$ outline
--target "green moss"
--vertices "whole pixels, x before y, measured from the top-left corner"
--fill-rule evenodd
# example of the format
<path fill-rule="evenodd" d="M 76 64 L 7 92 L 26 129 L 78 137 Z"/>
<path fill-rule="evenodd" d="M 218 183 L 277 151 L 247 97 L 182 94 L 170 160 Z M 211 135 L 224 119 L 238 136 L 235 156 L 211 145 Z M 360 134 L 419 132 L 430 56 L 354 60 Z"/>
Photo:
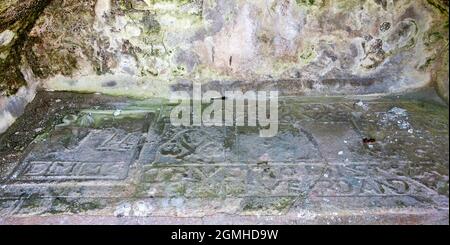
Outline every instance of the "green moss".
<path fill-rule="evenodd" d="M 186 74 L 186 69 L 182 66 L 177 66 L 176 69 L 175 68 L 172 72 L 172 74 L 175 76 L 182 76 Z"/>
<path fill-rule="evenodd" d="M 443 14 L 447 14 L 448 16 L 448 9 L 440 3 L 438 1 L 434 0 L 427 0 L 427 2 L 435 8 L 441 13 Z"/>
<path fill-rule="evenodd" d="M 181 183 L 177 185 L 174 190 L 174 193 L 179 196 L 183 196 L 185 195 L 187 190 L 185 185 Z"/>
<path fill-rule="evenodd" d="M 434 44 L 439 41 L 444 39 L 444 35 L 442 33 L 435 31 L 434 32 L 428 33 L 428 34 L 424 36 L 424 45 L 428 47 L 432 46 Z"/>
<path fill-rule="evenodd" d="M 46 128 L 35 137 L 34 140 L 36 142 L 42 142 L 48 140 L 50 136 L 51 130 L 54 128 L 50 126 Z"/>
<path fill-rule="evenodd" d="M 287 197 L 286 197 L 278 199 L 273 205 L 273 208 L 276 210 L 280 211 L 284 211 L 290 207 L 293 203 L 295 200 L 293 198 Z"/>
<path fill-rule="evenodd" d="M 361 1 L 359 0 L 348 0 L 344 1 L 337 1 L 337 7 L 341 10 L 345 11 L 349 11 L 358 7 L 361 5 Z"/>
<path fill-rule="evenodd" d="M 257 211 L 270 210 L 274 211 L 281 212 L 288 210 L 292 205 L 295 201 L 295 197 L 282 197 L 278 198 L 256 198 L 246 199 L 242 205 L 242 209 L 245 211 Z"/>
<path fill-rule="evenodd" d="M 77 200 L 71 201 L 66 198 L 61 197 L 57 197 L 52 201 L 52 206 L 49 212 L 53 214 L 68 213 L 76 214 L 81 213 L 83 213 L 92 210 L 100 209 L 104 207 L 106 205 L 104 205 L 98 201 L 85 201 Z"/>
<path fill-rule="evenodd" d="M 22 209 L 33 209 L 38 208 L 42 206 L 42 203 L 43 197 L 41 197 L 37 194 L 33 193 L 35 194 L 32 194 L 27 198 L 24 200 L 22 207 Z"/>
<path fill-rule="evenodd" d="M 160 23 L 156 20 L 156 16 L 149 14 L 151 15 L 145 15 L 142 20 L 141 22 L 143 25 L 147 34 L 156 34 L 160 33 L 161 29 L 161 27 Z"/>
<path fill-rule="evenodd" d="M 314 46 L 306 46 L 308 47 L 304 49 L 302 53 L 300 53 L 299 58 L 302 64 L 307 64 L 309 63 L 317 57 L 317 53 L 315 51 Z"/>
<path fill-rule="evenodd" d="M 203 188 L 197 191 L 199 192 L 196 193 L 199 198 L 216 198 L 220 197 L 218 192 L 214 191 L 216 190 L 212 188 Z"/>
<path fill-rule="evenodd" d="M 236 186 L 236 184 L 234 183 L 230 183 L 229 187 L 227 184 L 225 187 L 226 195 L 229 196 L 234 197 L 242 195 L 245 195 L 246 190 L 244 185 Z"/>
<path fill-rule="evenodd" d="M 305 6 L 303 5 L 309 6 L 314 5 L 315 1 L 316 0 L 296 0 L 296 2 L 298 5 L 302 5 Z"/>
<path fill-rule="evenodd" d="M 178 5 L 182 5 L 194 2 L 194 0 L 149 0 L 146 2 L 151 2 L 153 4 L 161 2 L 170 3 L 177 3 Z"/>
<path fill-rule="evenodd" d="M 21 59 L 21 52 L 27 40 L 27 36 L 37 19 L 44 9 L 51 1 L 49 0 L 38 0 L 34 1 L 27 1 L 9 2 L 7 10 L 0 12 L 0 33 L 7 29 L 14 31 L 18 35 L 11 44 L 9 54 L 7 58 L 0 61 L 0 94 L 9 95 L 15 94 L 20 87 L 28 85 L 27 84 L 20 69 Z"/>
<path fill-rule="evenodd" d="M 129 10 L 133 9 L 133 6 L 131 1 L 125 0 L 119 0 L 118 3 L 119 8 L 123 10 Z"/>
<path fill-rule="evenodd" d="M 446 195 L 448 198 L 449 194 L 449 183 L 447 182 L 445 183 L 441 183 L 443 184 L 438 185 L 438 193 L 441 195 Z"/>

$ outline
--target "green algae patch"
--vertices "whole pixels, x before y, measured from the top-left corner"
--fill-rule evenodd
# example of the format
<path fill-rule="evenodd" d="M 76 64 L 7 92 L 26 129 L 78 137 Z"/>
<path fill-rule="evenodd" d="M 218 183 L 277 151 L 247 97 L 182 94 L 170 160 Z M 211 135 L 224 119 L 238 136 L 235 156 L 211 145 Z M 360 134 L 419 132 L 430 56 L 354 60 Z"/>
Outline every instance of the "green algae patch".
<path fill-rule="evenodd" d="M 73 198 L 57 197 L 52 200 L 51 208 L 48 212 L 51 214 L 64 214 L 62 213 L 79 214 L 86 213 L 90 211 L 98 210 L 103 208 L 107 205 L 98 200 L 91 201 L 85 200 L 78 200 Z"/>
<path fill-rule="evenodd" d="M 248 197 L 250 198 L 245 198 L 241 204 L 242 210 L 245 213 L 262 212 L 269 213 L 273 213 L 277 214 L 285 212 L 292 206 L 296 199 L 295 197 L 268 198 L 252 198 Z"/>

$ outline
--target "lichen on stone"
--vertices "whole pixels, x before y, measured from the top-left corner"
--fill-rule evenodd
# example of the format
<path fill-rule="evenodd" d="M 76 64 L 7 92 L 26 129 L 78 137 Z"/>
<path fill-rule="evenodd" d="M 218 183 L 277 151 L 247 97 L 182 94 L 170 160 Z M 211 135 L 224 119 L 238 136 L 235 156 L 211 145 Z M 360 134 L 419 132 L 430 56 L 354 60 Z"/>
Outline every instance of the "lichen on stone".
<path fill-rule="evenodd" d="M 434 84 L 445 94 L 446 72 L 444 65 L 448 62 L 444 51 L 448 49 L 448 7 L 447 1 L 429 0 L 414 1 L 406 0 L 393 1 L 379 0 L 355 1 L 293 0 L 246 1 L 156 0 L 96 0 L 82 1 L 65 0 L 58 2 L 53 1 L 39 18 L 29 36 L 24 54 L 33 71 L 45 88 L 67 90 L 116 93 L 120 89 L 132 97 L 138 86 L 148 88 L 161 83 L 165 88 L 158 89 L 166 92 L 171 85 L 185 81 L 205 81 L 224 80 L 257 81 L 268 80 L 277 81 L 290 79 L 308 81 L 318 84 L 351 80 L 359 81 L 364 93 L 386 93 L 402 91 Z M 13 63 L 21 63 L 20 50 L 0 50 L 0 57 L 15 57 Z M 106 80 L 117 80 L 116 86 L 102 86 Z M 377 85 L 364 85 L 366 80 L 378 80 Z M 321 92 L 333 93 L 330 86 Z M 300 86 L 297 92 L 302 95 L 305 91 Z M 15 74 L 10 80 L 20 75 L 17 69 Z M 361 90 L 348 89 L 348 93 Z"/>

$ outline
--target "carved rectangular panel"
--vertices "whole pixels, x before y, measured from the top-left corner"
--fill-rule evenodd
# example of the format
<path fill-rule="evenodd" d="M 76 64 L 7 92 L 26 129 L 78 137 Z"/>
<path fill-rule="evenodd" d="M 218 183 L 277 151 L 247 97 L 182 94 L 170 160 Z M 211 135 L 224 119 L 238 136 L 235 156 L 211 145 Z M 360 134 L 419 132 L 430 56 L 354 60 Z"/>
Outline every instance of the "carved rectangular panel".
<path fill-rule="evenodd" d="M 138 145 L 141 139 L 142 135 L 138 128 L 133 129 L 107 128 L 103 129 L 83 128 L 69 126 L 67 127 L 57 128 L 50 132 L 48 137 L 43 140 L 35 141 L 30 147 L 26 156 L 16 169 L 12 177 L 13 181 L 18 182 L 41 181 L 39 182 L 57 181 L 55 182 L 68 181 L 107 180 L 122 180 L 127 178 L 130 165 L 136 157 L 138 150 Z"/>

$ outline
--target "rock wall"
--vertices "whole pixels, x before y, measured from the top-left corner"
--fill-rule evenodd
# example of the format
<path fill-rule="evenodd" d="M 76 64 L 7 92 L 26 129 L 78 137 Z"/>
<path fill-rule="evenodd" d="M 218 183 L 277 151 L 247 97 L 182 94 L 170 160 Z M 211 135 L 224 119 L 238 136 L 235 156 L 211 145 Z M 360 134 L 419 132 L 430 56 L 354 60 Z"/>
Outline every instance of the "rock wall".
<path fill-rule="evenodd" d="M 23 86 L 27 85 L 25 78 L 20 69 L 22 49 L 29 32 L 34 25 L 35 21 L 42 12 L 45 7 L 51 1 L 47 0 L 1 0 L 0 3 L 0 95 L 9 95 L 14 94 Z"/>
<path fill-rule="evenodd" d="M 229 83 L 256 84 L 260 86 L 277 86 L 282 92 L 298 94 L 354 94 L 399 92 L 429 85 L 436 85 L 448 102 L 448 2 L 435 0 L 343 0 L 339 1 L 321 0 L 266 0 L 254 1 L 234 0 L 230 1 L 208 0 L 93 0 L 82 1 L 65 0 L 55 2 L 46 9 L 31 33 L 26 55 L 32 69 L 46 89 L 102 92 L 143 97 L 162 96 L 169 91 L 170 85 L 183 84 L 192 81 Z"/>
<path fill-rule="evenodd" d="M 62 0 L 58 1 L 42 0 L 0 0 L 0 90 L 3 97 L 0 101 L 0 107 L 9 106 L 9 100 L 5 96 L 14 94 L 30 84 L 40 84 L 44 89 L 94 92 L 141 97 L 167 96 L 172 88 L 185 86 L 192 81 L 198 81 L 223 89 L 229 87 L 247 89 L 276 88 L 285 94 L 301 95 L 391 93 L 401 92 L 425 86 L 435 86 L 448 104 L 448 0 L 227 0 Z"/>
<path fill-rule="evenodd" d="M 44 9 L 50 2 L 50 0 L 0 0 L 0 133 L 4 132 L 14 121 L 17 117 L 21 115 L 26 105 L 34 98 L 37 81 L 34 77 L 31 70 L 27 64 L 22 58 L 23 50 L 28 34 L 33 27 L 36 20 L 40 15 Z"/>

